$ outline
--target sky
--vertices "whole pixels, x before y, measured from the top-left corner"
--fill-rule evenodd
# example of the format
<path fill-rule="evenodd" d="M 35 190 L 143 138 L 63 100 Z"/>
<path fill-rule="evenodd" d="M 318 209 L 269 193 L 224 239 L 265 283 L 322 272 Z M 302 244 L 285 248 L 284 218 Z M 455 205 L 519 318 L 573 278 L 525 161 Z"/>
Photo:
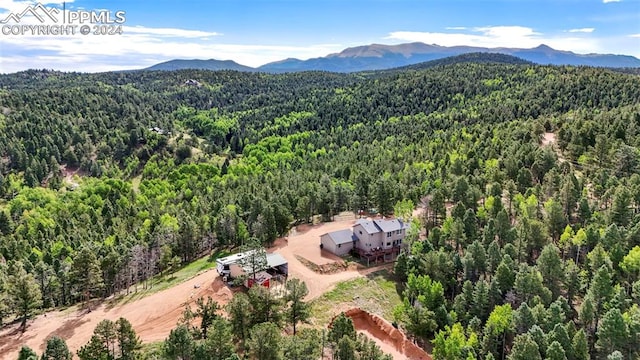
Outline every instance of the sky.
<path fill-rule="evenodd" d="M 243 65 L 256 66 L 287 58 L 309 59 L 339 52 L 348 47 L 370 44 L 397 44 L 409 42 L 421 42 L 446 46 L 458 45 L 529 48 L 544 44 L 556 49 L 584 53 L 605 53 L 631 55 L 640 58 L 640 0 L 333 0 L 190 0 L 176 1 L 114 0 L 67 0 L 63 8 L 63 0 L 40 0 L 46 10 L 56 13 L 49 20 L 40 12 L 43 22 L 29 13 L 16 20 L 11 14 L 17 15 L 38 2 L 19 0 L 0 0 L 0 73 L 10 73 L 32 68 L 71 71 L 94 72 L 142 68 L 171 59 L 206 59 L 233 60 Z M 122 33 L 110 35 L 94 34 L 96 23 L 67 20 L 80 14 L 98 14 L 102 11 L 120 22 L 106 25 L 103 29 Z M 63 35 L 33 33 L 45 27 L 49 31 L 55 27 L 70 26 Z M 88 25 L 91 33 L 84 35 L 79 32 L 82 25 Z"/>

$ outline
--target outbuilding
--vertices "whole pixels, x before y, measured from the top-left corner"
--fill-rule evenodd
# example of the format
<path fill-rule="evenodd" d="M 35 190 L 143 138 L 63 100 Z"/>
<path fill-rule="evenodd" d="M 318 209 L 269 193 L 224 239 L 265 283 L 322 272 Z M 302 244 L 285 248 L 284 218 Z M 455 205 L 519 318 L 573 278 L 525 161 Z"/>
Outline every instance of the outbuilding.
<path fill-rule="evenodd" d="M 354 247 L 355 243 L 358 239 L 353 233 L 351 229 L 343 229 L 345 230 L 340 230 L 323 234 L 321 237 L 321 248 L 326 250 L 336 255 L 340 256 L 344 256 L 348 254 Z"/>
<path fill-rule="evenodd" d="M 216 267 L 219 274 L 228 280 L 243 277 L 251 278 L 255 277 L 251 273 L 251 269 L 242 266 L 242 259 L 252 254 L 249 252 L 243 252 L 220 258 L 216 260 Z M 260 273 L 260 278 L 266 279 L 268 288 L 268 280 L 273 276 L 279 277 L 281 276 L 288 277 L 288 262 L 283 256 L 277 253 L 266 253 L 266 266 L 262 269 L 256 269 L 256 278 Z M 265 277 L 263 273 L 269 274 L 269 277 Z M 260 284 L 264 285 L 261 281 Z"/>

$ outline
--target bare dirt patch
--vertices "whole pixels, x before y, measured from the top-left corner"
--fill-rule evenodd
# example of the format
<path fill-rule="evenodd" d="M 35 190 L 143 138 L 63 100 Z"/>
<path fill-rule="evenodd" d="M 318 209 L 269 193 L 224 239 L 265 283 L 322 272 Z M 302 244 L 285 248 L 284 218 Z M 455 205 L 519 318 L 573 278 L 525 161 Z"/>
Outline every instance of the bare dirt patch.
<path fill-rule="evenodd" d="M 549 132 L 545 132 L 543 135 L 542 141 L 542 145 L 545 146 L 547 146 L 552 145 L 556 143 L 556 137 L 555 133 Z"/>
<path fill-rule="evenodd" d="M 393 359 L 432 360 L 431 356 L 425 351 L 410 341 L 401 331 L 394 327 L 387 321 L 373 314 L 371 314 L 359 308 L 354 308 L 345 311 L 345 315 L 351 318 L 357 331 L 364 334 L 374 341 L 379 345 L 383 352 L 392 355 Z"/>
<path fill-rule="evenodd" d="M 54 335 L 60 336 L 66 340 L 70 349 L 74 354 L 82 346 L 89 341 L 94 329 L 98 322 L 104 319 L 116 320 L 121 317 L 127 318 L 131 323 L 143 342 L 152 342 L 164 340 L 176 324 L 182 313 L 185 303 L 189 303 L 200 297 L 210 296 L 222 305 L 227 303 L 233 296 L 231 290 L 222 283 L 215 270 L 209 270 L 181 284 L 133 302 L 114 306 L 109 306 L 104 302 L 96 307 L 90 312 L 80 309 L 55 311 L 39 316 L 30 322 L 26 332 L 22 334 L 17 329 L 18 324 L 8 326 L 0 330 L 0 359 L 16 359 L 21 345 L 27 345 L 40 353 L 44 351 L 47 339 Z"/>
<path fill-rule="evenodd" d="M 552 147 L 555 152 L 559 162 L 563 162 L 567 161 L 562 152 L 558 147 L 557 144 L 556 134 L 551 132 L 545 132 L 542 139 L 541 144 L 543 146 L 548 146 Z"/>
<path fill-rule="evenodd" d="M 286 238 L 278 239 L 268 251 L 279 253 L 288 261 L 289 276 L 300 279 L 306 283 L 309 290 L 309 293 L 305 300 L 311 300 L 332 289 L 337 283 L 363 276 L 379 268 L 358 269 L 349 267 L 344 271 L 328 274 L 317 273 L 302 263 L 298 257 L 305 259 L 319 266 L 333 266 L 337 263 L 345 261 L 341 258 L 327 252 L 322 252 L 319 246 L 321 235 L 327 232 L 349 228 L 354 224 L 355 220 L 354 216 L 349 216 L 347 220 L 341 220 L 313 225 L 301 225 L 294 228 Z"/>
<path fill-rule="evenodd" d="M 337 262 L 345 262 L 342 258 L 326 251 L 321 251 L 320 246 L 320 236 L 328 232 L 351 228 L 356 220 L 342 220 L 312 225 L 305 224 L 295 227 L 286 238 L 277 240 L 275 248 L 285 249 L 289 252 L 302 257 L 318 265 L 329 264 Z"/>

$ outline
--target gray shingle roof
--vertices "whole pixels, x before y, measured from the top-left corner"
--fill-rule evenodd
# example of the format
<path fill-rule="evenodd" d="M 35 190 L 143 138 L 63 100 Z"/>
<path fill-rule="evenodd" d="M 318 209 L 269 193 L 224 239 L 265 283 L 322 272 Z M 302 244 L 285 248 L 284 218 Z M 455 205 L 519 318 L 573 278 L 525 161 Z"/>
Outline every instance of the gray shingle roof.
<path fill-rule="evenodd" d="M 381 231 L 374 223 L 373 221 L 362 219 L 360 219 L 356 221 L 356 225 L 362 225 L 365 230 L 368 234 L 373 234 L 377 233 Z"/>
<path fill-rule="evenodd" d="M 344 230 L 340 230 L 332 232 L 326 233 L 329 237 L 336 245 L 341 244 L 349 243 L 358 239 L 356 238 L 351 229 L 342 229 Z"/>
<path fill-rule="evenodd" d="M 385 232 L 392 232 L 398 230 L 404 229 L 404 225 L 400 220 L 396 219 L 391 219 L 393 220 L 374 220 L 375 225 L 382 231 Z"/>

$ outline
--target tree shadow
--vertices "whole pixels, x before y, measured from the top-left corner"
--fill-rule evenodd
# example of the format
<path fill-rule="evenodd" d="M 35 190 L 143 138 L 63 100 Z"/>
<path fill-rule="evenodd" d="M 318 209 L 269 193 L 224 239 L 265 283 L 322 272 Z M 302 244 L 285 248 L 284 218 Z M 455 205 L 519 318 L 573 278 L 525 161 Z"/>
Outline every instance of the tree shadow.
<path fill-rule="evenodd" d="M 370 273 L 365 276 L 369 280 L 374 280 L 378 277 L 382 277 L 383 279 L 394 283 L 395 285 L 396 292 L 401 298 L 405 288 L 405 283 L 393 272 L 388 269 L 384 268 Z"/>
<path fill-rule="evenodd" d="M 84 310 L 81 314 L 79 313 L 76 318 L 67 320 L 57 329 L 46 336 L 46 340 L 55 335 L 64 339 L 68 339 L 72 337 L 75 333 L 76 329 L 80 326 L 88 322 L 90 320 L 82 316 L 87 313 Z"/>
<path fill-rule="evenodd" d="M 0 354 L 5 354 L 13 349 L 19 349 L 19 348 L 37 335 L 35 333 L 28 335 L 20 329 L 20 321 L 15 321 L 10 324 L 4 326 L 8 327 L 14 327 L 13 329 L 7 332 L 5 337 L 0 344 Z M 27 330 L 29 326 L 27 322 Z"/>

